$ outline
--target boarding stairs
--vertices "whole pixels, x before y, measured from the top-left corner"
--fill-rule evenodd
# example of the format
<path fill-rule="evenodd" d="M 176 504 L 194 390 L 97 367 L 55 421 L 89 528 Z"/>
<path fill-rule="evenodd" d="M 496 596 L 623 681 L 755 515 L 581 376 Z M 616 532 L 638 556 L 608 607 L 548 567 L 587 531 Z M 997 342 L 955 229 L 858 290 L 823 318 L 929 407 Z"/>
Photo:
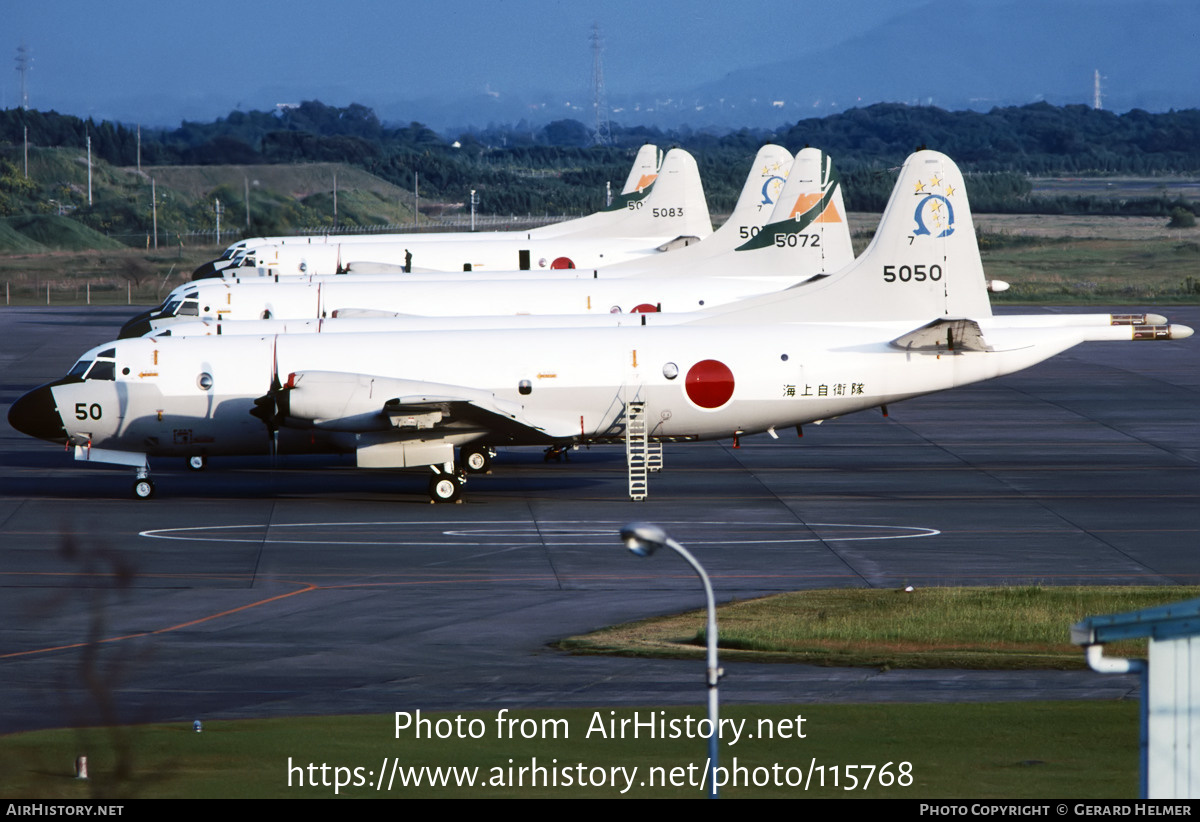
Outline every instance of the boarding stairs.
<path fill-rule="evenodd" d="M 634 401 L 626 404 L 626 426 L 625 431 L 627 466 L 630 499 L 637 501 L 645 499 L 648 494 L 648 473 L 650 469 L 651 456 L 644 402 Z M 657 444 L 657 463 L 661 468 L 661 444 Z"/>

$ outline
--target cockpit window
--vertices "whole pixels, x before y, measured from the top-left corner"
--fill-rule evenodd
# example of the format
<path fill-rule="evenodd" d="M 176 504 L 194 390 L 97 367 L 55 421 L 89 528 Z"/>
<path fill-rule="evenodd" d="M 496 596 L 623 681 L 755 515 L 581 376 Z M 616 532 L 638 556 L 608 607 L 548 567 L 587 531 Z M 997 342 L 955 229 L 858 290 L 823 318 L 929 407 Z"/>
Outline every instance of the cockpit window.
<path fill-rule="evenodd" d="M 95 380 L 106 380 L 111 381 L 115 380 L 115 361 L 113 357 L 116 349 L 107 349 L 95 360 L 81 359 L 72 367 L 66 379 L 72 381 Z"/>
<path fill-rule="evenodd" d="M 198 302 L 194 299 L 184 300 L 177 313 L 180 316 L 199 316 Z"/>
<path fill-rule="evenodd" d="M 115 362 L 111 360 L 97 360 L 90 372 L 86 376 L 85 380 L 106 380 L 111 381 L 115 380 Z"/>
<path fill-rule="evenodd" d="M 158 314 L 160 316 L 175 316 L 176 313 L 182 301 L 178 299 L 171 299 L 163 305 Z"/>
<path fill-rule="evenodd" d="M 98 358 L 106 358 L 115 359 L 115 348 L 106 349 L 98 354 Z"/>

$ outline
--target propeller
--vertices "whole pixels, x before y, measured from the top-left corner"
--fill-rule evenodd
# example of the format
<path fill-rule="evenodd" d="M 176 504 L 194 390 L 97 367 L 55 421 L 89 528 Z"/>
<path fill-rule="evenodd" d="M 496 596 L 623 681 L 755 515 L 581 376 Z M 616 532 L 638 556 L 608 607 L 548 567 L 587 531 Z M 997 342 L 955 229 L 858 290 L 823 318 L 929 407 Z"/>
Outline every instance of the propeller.
<path fill-rule="evenodd" d="M 250 414 L 262 420 L 267 429 L 270 440 L 270 450 L 273 463 L 277 455 L 278 431 L 288 413 L 288 392 L 293 386 L 290 377 L 288 385 L 283 385 L 279 379 L 277 348 L 278 337 L 276 336 L 273 346 L 271 379 L 268 391 L 265 395 L 255 399 Z"/>

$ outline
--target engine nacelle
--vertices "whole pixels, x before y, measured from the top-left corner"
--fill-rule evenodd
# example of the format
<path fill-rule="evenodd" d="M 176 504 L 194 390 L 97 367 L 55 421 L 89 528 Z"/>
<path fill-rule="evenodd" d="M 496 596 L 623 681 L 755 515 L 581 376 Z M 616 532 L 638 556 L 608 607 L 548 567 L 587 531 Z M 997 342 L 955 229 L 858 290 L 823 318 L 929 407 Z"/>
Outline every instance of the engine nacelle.
<path fill-rule="evenodd" d="M 425 383 L 338 372 L 301 372 L 291 374 L 283 389 L 280 404 L 286 426 L 300 428 L 317 428 L 336 431 L 359 432 L 387 430 L 395 426 L 391 416 L 385 413 L 385 402 L 396 397 L 418 393 Z M 432 409 L 412 425 L 429 428 L 441 419 L 440 411 Z"/>

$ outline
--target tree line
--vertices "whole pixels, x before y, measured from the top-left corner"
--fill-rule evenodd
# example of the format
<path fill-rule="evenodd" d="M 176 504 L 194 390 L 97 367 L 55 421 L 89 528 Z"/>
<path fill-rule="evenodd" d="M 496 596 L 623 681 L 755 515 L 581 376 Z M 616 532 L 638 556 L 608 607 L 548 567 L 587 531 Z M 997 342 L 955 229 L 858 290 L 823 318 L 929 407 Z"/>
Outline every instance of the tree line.
<path fill-rule="evenodd" d="M 232 165 L 340 162 L 359 167 L 410 191 L 418 179 L 422 198 L 463 202 L 471 189 L 478 191 L 482 213 L 586 213 L 603 207 L 604 182 L 622 182 L 636 149 L 646 142 L 686 148 L 696 156 L 712 211 L 731 210 L 758 146 L 773 141 L 794 152 L 809 144 L 829 152 L 844 177 L 847 206 L 853 210 L 879 210 L 890 193 L 895 170 L 912 150 L 924 146 L 946 152 L 968 173 L 973 205 L 979 211 L 1106 212 L 1166 214 L 1179 207 L 1195 212 L 1194 204 L 1160 197 L 1118 202 L 1088 197 L 1032 198 L 1027 176 L 1105 174 L 1141 176 L 1200 173 L 1200 110 L 1112 113 L 1081 106 L 1053 106 L 1045 103 L 975 112 L 881 103 L 769 130 L 714 131 L 612 126 L 613 146 L 594 146 L 589 128 L 575 120 L 561 120 L 537 127 L 525 122 L 469 129 L 454 137 L 438 134 L 421 124 L 386 125 L 365 105 L 335 107 L 311 101 L 273 111 L 236 111 L 208 123 L 184 121 L 178 128 L 140 129 L 141 165 Z M 93 156 L 115 166 L 133 166 L 139 159 L 139 129 L 135 126 L 34 110 L 0 110 L 0 157 L 10 163 L 0 169 L 0 212 L 19 213 L 35 193 L 18 181 L 14 168 L 27 133 L 31 146 L 83 148 L 90 136 Z M 121 223 L 138 223 L 136 215 L 126 214 Z"/>

